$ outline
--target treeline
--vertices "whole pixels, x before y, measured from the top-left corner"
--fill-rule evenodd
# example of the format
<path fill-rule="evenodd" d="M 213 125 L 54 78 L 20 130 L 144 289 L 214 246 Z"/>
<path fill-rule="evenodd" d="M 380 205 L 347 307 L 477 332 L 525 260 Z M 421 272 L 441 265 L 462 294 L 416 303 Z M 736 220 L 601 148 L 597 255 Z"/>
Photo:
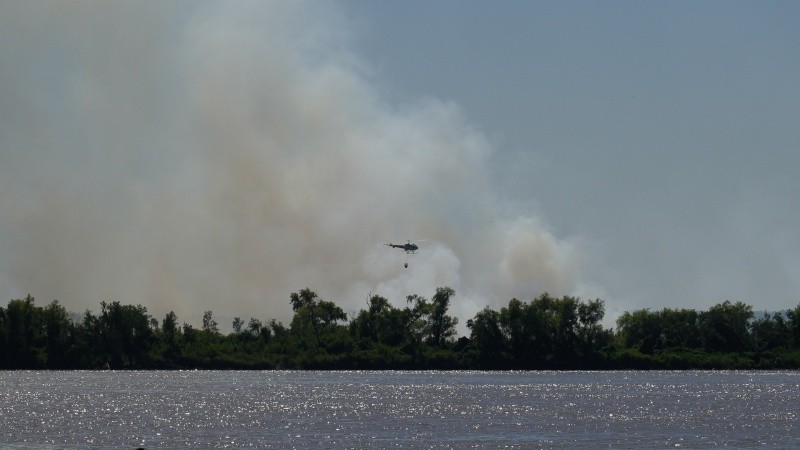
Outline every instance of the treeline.
<path fill-rule="evenodd" d="M 604 303 L 599 299 L 585 301 L 568 295 L 558 298 L 544 294 L 528 302 L 513 299 L 499 310 L 484 308 L 466 323 L 470 335 L 456 338 L 457 318 L 447 314 L 455 291 L 443 286 L 429 299 L 416 295 L 407 296 L 404 308 L 393 306 L 387 299 L 376 294 L 368 299 L 367 306 L 350 319 L 338 305 L 320 298 L 309 288 L 289 295 L 294 315 L 289 326 L 275 320 L 234 318 L 231 333 L 222 334 L 211 310 L 204 313 L 200 328 L 179 321 L 174 311 L 159 320 L 149 315 L 145 307 L 102 302 L 97 316 L 88 310 L 76 321 L 57 300 L 41 308 L 32 297 L 11 300 L 5 308 L 0 307 L 0 369 L 176 369 L 193 368 L 216 369 L 581 369 L 800 368 L 800 308 L 757 316 L 750 305 L 725 301 L 703 312 L 689 309 L 638 310 L 620 315 L 615 330 L 603 328 Z"/>

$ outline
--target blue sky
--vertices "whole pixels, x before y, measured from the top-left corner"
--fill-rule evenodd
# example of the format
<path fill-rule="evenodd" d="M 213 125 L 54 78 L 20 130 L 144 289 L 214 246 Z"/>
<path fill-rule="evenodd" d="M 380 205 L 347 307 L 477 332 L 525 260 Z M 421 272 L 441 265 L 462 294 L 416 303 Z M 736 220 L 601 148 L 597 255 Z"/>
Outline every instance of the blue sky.
<path fill-rule="evenodd" d="M 236 315 L 289 319 L 289 293 L 308 286 L 353 313 L 371 292 L 382 294 L 399 307 L 407 294 L 432 295 L 436 286 L 454 286 L 458 299 L 453 312 L 464 322 L 483 306 L 502 307 L 512 296 L 528 300 L 544 291 L 605 300 L 610 322 L 621 312 L 641 308 L 706 308 L 725 299 L 746 301 L 757 309 L 786 309 L 800 302 L 800 212 L 798 192 L 800 92 L 799 7 L 795 2 L 346 2 L 219 2 L 3 3 L 0 10 L 0 89 L 0 295 L 9 300 L 30 293 L 43 302 L 58 299 L 74 312 L 96 307 L 102 299 L 144 304 L 156 317 L 174 309 L 182 320 L 198 321 L 204 310 L 218 311 L 222 323 Z M 408 258 L 379 244 L 425 238 L 419 253 Z"/>

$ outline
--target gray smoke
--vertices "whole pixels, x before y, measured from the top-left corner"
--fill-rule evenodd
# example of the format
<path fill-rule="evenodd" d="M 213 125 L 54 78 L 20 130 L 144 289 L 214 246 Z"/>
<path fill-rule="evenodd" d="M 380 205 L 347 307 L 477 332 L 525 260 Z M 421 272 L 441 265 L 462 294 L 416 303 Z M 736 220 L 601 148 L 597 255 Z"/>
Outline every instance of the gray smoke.
<path fill-rule="evenodd" d="M 350 52 L 347 18 L 332 3 L 276 2 L 235 3 L 5 2 L 0 11 L 0 177 L 0 285 L 6 300 L 30 293 L 42 301 L 58 299 L 71 310 L 95 309 L 102 299 L 144 304 L 157 318 L 172 309 L 185 321 L 209 309 L 223 317 L 236 315 L 286 319 L 289 314 L 289 293 L 307 286 L 351 311 L 362 308 L 368 293 L 380 293 L 399 306 L 409 293 L 431 296 L 436 286 L 452 286 L 458 293 L 453 312 L 465 320 L 486 304 L 501 305 L 513 296 L 529 298 L 545 290 L 555 294 L 579 292 L 579 243 L 557 239 L 538 218 L 517 213 L 492 190 L 488 168 L 495 148 L 465 118 L 457 105 L 434 98 L 410 99 L 406 104 L 388 104 L 377 87 L 368 63 Z M 426 238 L 418 254 L 409 256 L 379 244 Z"/>

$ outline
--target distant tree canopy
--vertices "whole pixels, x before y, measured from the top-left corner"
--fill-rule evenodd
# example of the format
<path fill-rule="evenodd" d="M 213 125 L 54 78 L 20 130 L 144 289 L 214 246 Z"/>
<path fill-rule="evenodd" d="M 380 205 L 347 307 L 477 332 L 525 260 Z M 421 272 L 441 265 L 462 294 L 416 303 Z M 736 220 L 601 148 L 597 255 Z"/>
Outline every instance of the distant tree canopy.
<path fill-rule="evenodd" d="M 487 307 L 466 323 L 470 330 L 472 343 L 479 356 L 477 360 L 486 368 L 507 367 L 521 368 L 564 367 L 582 366 L 595 364 L 602 350 L 608 347 L 613 337 L 611 330 L 604 330 L 600 324 L 604 313 L 604 306 L 601 300 L 582 301 L 574 297 L 553 298 L 546 293 L 528 303 L 514 298 L 498 312 Z"/>
<path fill-rule="evenodd" d="M 688 309 L 638 310 L 621 314 L 614 330 L 603 328 L 604 304 L 601 299 L 587 300 L 569 296 L 553 297 L 546 293 L 526 302 L 514 298 L 498 310 L 486 307 L 465 323 L 470 335 L 456 339 L 457 318 L 447 314 L 456 292 L 448 287 L 440 287 L 430 299 L 416 295 L 408 296 L 403 307 L 395 307 L 381 295 L 368 296 L 366 307 L 349 318 L 340 307 L 306 288 L 288 295 L 294 315 L 288 327 L 277 321 L 235 317 L 230 335 L 221 333 L 211 310 L 204 312 L 200 329 L 179 320 L 172 310 L 159 320 L 150 316 L 145 307 L 101 301 L 99 315 L 88 310 L 76 321 L 57 300 L 41 308 L 31 296 L 10 301 L 5 308 L 0 307 L 0 369 L 171 369 L 175 368 L 272 369 L 568 369 L 679 368 L 800 368 L 800 305 L 790 310 L 757 315 L 749 304 L 725 301 L 703 311 Z"/>

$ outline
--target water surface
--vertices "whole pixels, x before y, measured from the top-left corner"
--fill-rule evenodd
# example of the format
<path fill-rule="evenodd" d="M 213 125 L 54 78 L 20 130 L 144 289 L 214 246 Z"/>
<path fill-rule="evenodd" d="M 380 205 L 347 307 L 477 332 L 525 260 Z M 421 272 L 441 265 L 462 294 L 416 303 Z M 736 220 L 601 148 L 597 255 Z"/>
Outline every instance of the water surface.
<path fill-rule="evenodd" d="M 800 372 L 651 371 L 575 372 L 439 372 L 365 371 L 343 372 L 295 371 L 81 371 L 54 372 L 16 371 L 0 373 L 0 437 L 6 446 L 20 448 L 196 447 L 203 448 L 449 448 L 717 448 L 800 448 Z"/>

